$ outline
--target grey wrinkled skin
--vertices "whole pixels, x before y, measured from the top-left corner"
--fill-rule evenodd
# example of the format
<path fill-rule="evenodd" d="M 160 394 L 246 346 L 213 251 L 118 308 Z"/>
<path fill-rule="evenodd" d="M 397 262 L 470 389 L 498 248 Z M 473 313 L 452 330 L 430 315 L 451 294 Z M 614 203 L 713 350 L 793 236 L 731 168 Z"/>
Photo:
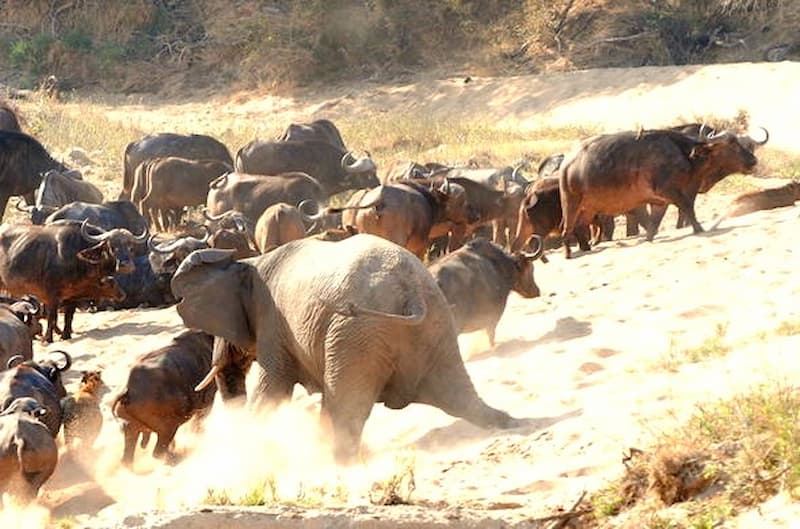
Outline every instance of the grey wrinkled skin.
<path fill-rule="evenodd" d="M 382 402 L 389 408 L 400 409 L 413 402 L 425 403 L 486 428 L 517 426 L 518 421 L 504 412 L 487 406 L 478 396 L 461 360 L 453 318 L 443 295 L 422 263 L 408 251 L 375 236 L 357 235 L 337 243 L 308 239 L 293 241 L 265 255 L 235 262 L 222 250 L 196 250 L 182 263 L 172 281 L 173 294 L 180 300 L 178 311 L 187 326 L 207 331 L 236 347 L 215 347 L 213 365 L 225 373 L 215 379 L 222 394 L 234 397 L 226 386 L 232 382 L 231 364 L 245 365 L 235 351 L 244 351 L 255 359 L 253 365 L 258 381 L 248 401 L 254 407 L 289 400 L 296 382 L 312 392 L 322 392 L 322 414 L 334 431 L 334 453 L 340 461 L 351 460 L 358 452 L 363 426 L 375 402 Z"/>

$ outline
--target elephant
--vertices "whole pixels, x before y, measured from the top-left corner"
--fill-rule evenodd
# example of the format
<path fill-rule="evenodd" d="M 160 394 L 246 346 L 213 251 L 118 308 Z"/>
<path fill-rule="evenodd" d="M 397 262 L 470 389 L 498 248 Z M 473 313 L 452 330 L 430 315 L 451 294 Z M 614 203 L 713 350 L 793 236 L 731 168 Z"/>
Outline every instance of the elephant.
<path fill-rule="evenodd" d="M 171 283 L 180 316 L 188 327 L 199 329 L 217 337 L 210 372 L 197 388 L 198 392 L 215 381 L 224 400 L 243 396 L 246 356 L 251 358 L 257 381 L 247 404 L 256 409 L 290 399 L 296 382 L 311 392 L 322 392 L 322 421 L 333 429 L 333 453 L 338 462 L 351 462 L 358 455 L 362 429 L 376 401 L 391 409 L 401 409 L 411 403 L 425 403 L 485 428 L 514 428 L 522 425 L 522 421 L 486 404 L 477 393 L 460 356 L 454 319 L 444 296 L 421 261 L 401 247 L 376 236 L 360 234 L 338 242 L 304 239 L 290 242 L 265 255 L 235 261 L 229 250 L 207 249 L 194 251 L 181 263 Z"/>

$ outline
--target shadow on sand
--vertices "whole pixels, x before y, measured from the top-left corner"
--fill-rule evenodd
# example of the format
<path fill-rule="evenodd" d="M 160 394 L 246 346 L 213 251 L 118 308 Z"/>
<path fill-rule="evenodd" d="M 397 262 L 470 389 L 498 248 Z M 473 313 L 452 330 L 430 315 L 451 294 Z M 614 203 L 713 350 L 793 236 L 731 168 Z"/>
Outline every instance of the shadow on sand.
<path fill-rule="evenodd" d="M 469 362 L 477 361 L 488 358 L 501 357 L 507 358 L 516 356 L 536 346 L 554 342 L 559 342 L 589 336 L 592 332 L 592 327 L 590 322 L 578 320 L 570 316 L 558 319 L 554 328 L 538 338 L 534 340 L 530 340 L 514 339 L 497 345 L 493 348 L 477 354 L 470 356 Z"/>
<path fill-rule="evenodd" d="M 505 430 L 498 430 L 484 429 L 462 419 L 458 419 L 450 425 L 430 430 L 414 442 L 411 445 L 419 449 L 432 452 L 448 450 L 462 444 L 467 444 L 487 439 L 501 431 L 505 433 L 525 436 L 549 427 L 562 421 L 582 415 L 582 409 L 576 409 L 560 415 L 552 417 L 529 418 L 519 419 L 520 426 Z"/>

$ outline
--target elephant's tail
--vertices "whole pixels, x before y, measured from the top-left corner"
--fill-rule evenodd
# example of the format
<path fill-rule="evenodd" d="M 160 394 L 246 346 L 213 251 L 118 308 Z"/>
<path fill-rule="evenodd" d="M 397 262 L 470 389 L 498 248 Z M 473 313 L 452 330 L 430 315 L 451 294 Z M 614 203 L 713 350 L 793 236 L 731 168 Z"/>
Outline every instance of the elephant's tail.
<path fill-rule="evenodd" d="M 397 314 L 378 311 L 358 306 L 353 303 L 348 303 L 345 309 L 337 312 L 353 317 L 367 317 L 389 322 L 412 326 L 417 325 L 423 322 L 427 315 L 427 305 L 423 299 L 411 300 L 407 303 L 403 314 Z"/>

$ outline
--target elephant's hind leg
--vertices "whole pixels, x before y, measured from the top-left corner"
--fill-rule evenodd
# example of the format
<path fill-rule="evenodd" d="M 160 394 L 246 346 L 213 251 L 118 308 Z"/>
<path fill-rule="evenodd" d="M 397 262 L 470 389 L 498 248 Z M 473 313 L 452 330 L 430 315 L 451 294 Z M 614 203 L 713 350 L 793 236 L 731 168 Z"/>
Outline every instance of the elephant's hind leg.
<path fill-rule="evenodd" d="M 374 405 L 391 374 L 391 367 L 382 362 L 380 352 L 375 350 L 374 342 L 365 342 L 363 347 L 354 347 L 353 340 L 342 340 L 326 346 L 326 357 L 322 407 L 323 421 L 329 423 L 333 431 L 334 453 L 337 462 L 344 463 L 353 462 L 358 455 L 363 427 Z"/>
<path fill-rule="evenodd" d="M 513 418 L 505 412 L 491 407 L 484 402 L 477 393 L 462 362 L 460 357 L 449 357 L 441 360 L 436 369 L 430 372 L 420 383 L 416 401 L 422 403 L 434 406 L 453 416 L 463 418 L 472 423 L 484 428 L 510 428 L 517 427 L 521 421 Z"/>

